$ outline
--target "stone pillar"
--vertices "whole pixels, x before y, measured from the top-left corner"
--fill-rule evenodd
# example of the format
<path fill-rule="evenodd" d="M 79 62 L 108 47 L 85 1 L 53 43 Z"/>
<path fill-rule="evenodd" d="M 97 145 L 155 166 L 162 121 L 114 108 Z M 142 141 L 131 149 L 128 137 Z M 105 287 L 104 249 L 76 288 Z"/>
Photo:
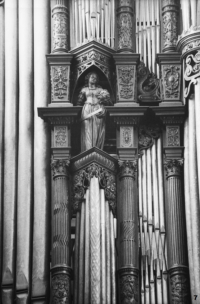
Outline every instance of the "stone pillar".
<path fill-rule="evenodd" d="M 68 52 L 69 48 L 69 31 L 68 24 L 69 26 L 68 13 L 68 9 L 65 5 L 65 0 L 56 0 L 56 4 L 52 10 L 52 53 L 64 53 Z"/>
<path fill-rule="evenodd" d="M 3 228 L 3 255 L 2 278 L 2 288 L 1 299 L 3 303 L 14 303 L 15 273 L 15 255 L 16 249 L 15 245 L 16 217 L 16 207 L 17 191 L 16 187 L 17 181 L 17 136 L 18 132 L 17 125 L 18 121 L 17 117 L 18 107 L 18 31 L 18 0 L 9 0 L 5 2 L 5 72 L 5 116 L 4 149 L 4 189 Z"/>
<path fill-rule="evenodd" d="M 71 282 L 72 270 L 70 266 L 71 257 L 70 256 L 70 236 L 71 232 L 70 229 L 71 217 L 70 212 L 69 189 L 69 177 L 68 170 L 69 160 L 60 159 L 58 160 L 53 160 L 52 165 L 54 184 L 53 188 L 54 192 L 52 211 L 52 249 L 51 272 L 52 276 L 51 285 L 51 302 L 52 304 L 60 302 L 60 301 L 67 304 L 71 304 Z"/>
<path fill-rule="evenodd" d="M 117 31 L 118 35 L 117 37 L 118 41 L 118 45 L 117 46 L 118 52 L 124 52 L 129 53 L 134 51 L 133 38 L 134 37 L 133 32 L 133 1 L 131 0 L 118 0 L 117 19 Z"/>
<path fill-rule="evenodd" d="M 17 214 L 17 248 L 16 271 L 16 288 L 17 292 L 16 301 L 18 303 L 28 303 L 30 295 L 30 280 L 31 258 L 30 252 L 31 240 L 31 221 L 32 215 L 31 213 L 33 201 L 33 184 L 33 165 L 32 161 L 33 155 L 33 86 L 33 7 L 32 0 L 19 0 L 19 63 L 19 121 L 18 160 L 18 181 Z"/>
<path fill-rule="evenodd" d="M 162 2 L 162 6 L 163 26 L 163 39 L 164 41 L 163 52 L 172 52 L 176 51 L 176 46 L 178 35 L 178 14 L 179 6 L 177 2 L 179 1 L 175 0 L 163 0 Z"/>
<path fill-rule="evenodd" d="M 171 303 L 174 304 L 178 302 L 185 303 L 185 304 L 190 303 L 189 280 L 189 273 L 187 263 L 187 257 L 186 250 L 187 246 L 186 237 L 184 206 L 182 194 L 182 190 L 181 171 L 183 163 L 183 159 L 167 159 L 165 162 L 165 168 L 167 172 L 167 199 L 166 206 L 167 222 L 168 254 L 168 270 L 170 278 L 170 285 Z"/>
<path fill-rule="evenodd" d="M 137 160 L 132 161 L 119 161 L 120 171 L 119 177 L 120 189 L 120 194 L 118 204 L 118 217 L 119 257 L 119 267 L 118 271 L 119 283 L 119 296 L 121 304 L 126 303 L 139 303 L 139 267 L 138 263 L 139 259 L 138 254 L 139 254 L 138 241 L 138 216 L 136 180 Z"/>

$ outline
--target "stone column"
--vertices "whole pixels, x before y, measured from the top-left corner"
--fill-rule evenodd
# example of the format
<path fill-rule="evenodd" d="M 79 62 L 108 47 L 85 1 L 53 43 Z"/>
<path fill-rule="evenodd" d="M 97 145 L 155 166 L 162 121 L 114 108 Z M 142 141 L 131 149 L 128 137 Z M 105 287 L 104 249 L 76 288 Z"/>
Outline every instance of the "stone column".
<path fill-rule="evenodd" d="M 139 303 L 139 267 L 138 263 L 139 259 L 138 255 L 139 251 L 138 246 L 138 218 L 137 195 L 136 182 L 137 160 L 132 161 L 119 161 L 120 171 L 119 177 L 120 189 L 120 195 L 118 203 L 118 217 L 119 257 L 119 268 L 118 272 L 119 282 L 119 296 L 121 304 L 126 303 Z"/>
<path fill-rule="evenodd" d="M 184 204 L 182 194 L 182 190 L 181 171 L 183 163 L 183 159 L 167 159 L 165 162 L 165 168 L 167 172 L 167 199 L 166 206 L 167 222 L 168 252 L 168 270 L 170 278 L 171 303 L 174 304 L 178 302 L 185 303 L 185 304 L 190 303 L 189 280 L 189 273 L 187 264 L 187 260 L 186 247 L 187 249 L 185 223 Z"/>
<path fill-rule="evenodd" d="M 162 6 L 163 26 L 163 39 L 164 41 L 163 52 L 172 52 L 176 51 L 176 46 L 178 35 L 178 13 L 179 7 L 177 2 L 179 1 L 175 0 L 163 0 L 162 2 Z"/>
<path fill-rule="evenodd" d="M 69 160 L 59 159 L 61 160 L 53 160 L 52 165 L 54 184 L 53 188 L 54 190 L 52 217 L 52 250 L 51 271 L 52 275 L 51 286 L 51 302 L 52 304 L 60 302 L 60 301 L 67 304 L 71 304 L 71 282 L 72 270 L 70 266 L 70 229 L 71 217 L 70 212 L 69 189 L 69 179 L 68 170 Z"/>
<path fill-rule="evenodd" d="M 3 303 L 14 303 L 15 265 L 15 255 L 16 249 L 15 245 L 16 217 L 16 207 L 17 191 L 16 187 L 17 181 L 17 134 L 18 132 L 17 127 L 18 119 L 17 121 L 18 107 L 18 40 L 18 0 L 9 0 L 5 2 L 5 30 L 6 34 L 5 39 L 5 108 L 4 157 L 4 197 L 3 220 L 3 255 L 2 278 L 2 291 L 1 295 Z"/>
<path fill-rule="evenodd" d="M 129 53 L 134 51 L 133 38 L 133 1 L 131 0 L 118 0 L 117 19 L 117 31 L 118 35 L 117 37 L 118 41 L 118 45 L 117 46 L 118 52 L 124 52 Z"/>

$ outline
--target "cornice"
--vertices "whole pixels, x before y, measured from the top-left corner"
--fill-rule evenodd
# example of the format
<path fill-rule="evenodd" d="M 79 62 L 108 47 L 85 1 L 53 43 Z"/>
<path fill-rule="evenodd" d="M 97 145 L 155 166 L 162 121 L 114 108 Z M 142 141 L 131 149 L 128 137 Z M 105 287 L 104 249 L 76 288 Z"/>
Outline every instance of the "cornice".
<path fill-rule="evenodd" d="M 69 52 L 69 54 L 77 55 L 81 55 L 81 54 L 90 50 L 95 49 L 102 52 L 108 54 L 106 55 L 111 55 L 117 52 L 116 51 L 116 50 L 105 45 L 105 44 L 95 41 L 97 40 L 93 40 L 88 42 L 87 42 L 83 44 L 82 45 L 72 49 Z"/>
<path fill-rule="evenodd" d="M 51 125 L 55 125 L 68 124 L 73 123 L 75 119 L 81 111 L 82 107 L 77 106 L 71 107 L 72 106 L 69 106 L 65 107 L 46 107 L 38 108 L 38 116 Z"/>

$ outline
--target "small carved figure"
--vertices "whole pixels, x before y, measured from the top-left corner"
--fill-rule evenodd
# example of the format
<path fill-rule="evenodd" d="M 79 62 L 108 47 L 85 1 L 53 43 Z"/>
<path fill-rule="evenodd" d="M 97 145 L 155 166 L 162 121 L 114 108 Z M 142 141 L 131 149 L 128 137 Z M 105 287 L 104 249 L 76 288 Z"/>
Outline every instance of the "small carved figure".
<path fill-rule="evenodd" d="M 105 137 L 105 123 L 106 111 L 103 105 L 111 105 L 110 95 L 108 91 L 101 88 L 98 84 L 99 80 L 98 75 L 94 72 L 90 72 L 85 78 L 87 84 L 82 88 L 79 94 L 78 99 L 77 105 L 83 106 L 81 118 L 81 152 L 85 151 L 95 146 L 101 149 L 103 149 Z"/>

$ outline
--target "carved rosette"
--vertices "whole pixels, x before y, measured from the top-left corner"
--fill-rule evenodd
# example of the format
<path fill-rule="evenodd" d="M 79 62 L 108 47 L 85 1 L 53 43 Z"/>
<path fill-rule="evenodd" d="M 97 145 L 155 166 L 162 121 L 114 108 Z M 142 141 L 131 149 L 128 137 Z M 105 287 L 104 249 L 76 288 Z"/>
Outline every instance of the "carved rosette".
<path fill-rule="evenodd" d="M 124 161 L 119 160 L 118 164 L 119 164 L 120 171 L 119 178 L 121 179 L 127 177 L 133 178 L 135 181 L 135 177 L 137 170 L 137 162 L 138 164 L 137 160 L 131 161 L 128 160 Z"/>
<path fill-rule="evenodd" d="M 130 66 L 132 65 L 123 66 L 119 65 L 118 67 L 117 65 L 117 70 L 118 86 L 118 90 L 119 100 L 122 101 L 132 101 L 134 100 L 135 92 L 135 86 L 136 72 L 136 68 L 134 65 Z"/>
<path fill-rule="evenodd" d="M 163 52 L 171 52 L 176 51 L 176 46 L 178 35 L 178 30 L 177 26 L 178 22 L 178 9 L 177 0 L 163 0 L 163 5 L 162 9 L 163 13 L 162 12 L 163 18 L 163 29 L 164 47 Z"/>
<path fill-rule="evenodd" d="M 52 96 L 52 101 L 68 101 L 69 99 L 69 66 L 52 66 L 51 69 L 51 78 Z"/>
<path fill-rule="evenodd" d="M 52 160 L 51 167 L 53 171 L 53 177 L 54 179 L 60 177 L 67 177 L 68 175 L 68 168 L 70 161 L 68 160 L 59 159 L 57 160 Z"/>
<path fill-rule="evenodd" d="M 124 0 L 120 0 L 119 3 L 119 7 L 117 11 L 118 13 L 117 23 L 118 33 L 118 50 L 121 51 L 129 51 L 133 52 L 133 12 L 132 1 Z"/>
<path fill-rule="evenodd" d="M 140 152 L 141 150 L 150 148 L 153 144 L 155 139 L 159 138 L 160 134 L 160 129 L 159 125 L 155 124 L 149 124 L 145 125 L 141 125 L 139 128 L 139 148 Z"/>
<path fill-rule="evenodd" d="M 119 276 L 120 298 L 120 304 L 132 303 L 136 304 L 139 303 L 139 285 L 138 270 L 133 268 L 123 268 L 118 271 Z"/>
<path fill-rule="evenodd" d="M 69 47 L 68 44 L 68 8 L 63 5 L 59 4 L 55 6 L 52 11 L 53 27 L 52 51 L 53 53 L 60 52 L 67 52 Z"/>
<path fill-rule="evenodd" d="M 170 99 L 176 100 L 180 100 L 180 96 L 181 72 L 181 66 L 179 65 L 163 65 L 162 68 L 162 73 L 164 82 L 163 85 L 163 96 L 165 100 L 172 100 Z"/>
<path fill-rule="evenodd" d="M 183 163 L 183 159 L 168 159 L 170 160 L 165 160 L 164 164 L 165 168 L 165 169 L 167 172 L 166 174 L 167 178 L 176 176 L 180 177 L 182 170 Z"/>
<path fill-rule="evenodd" d="M 76 211 L 80 208 L 80 204 L 83 200 L 84 198 L 85 190 L 89 187 L 90 183 L 90 179 L 94 176 L 98 178 L 99 180 L 100 187 L 105 190 L 105 197 L 109 204 L 113 212 L 115 212 L 116 204 L 116 184 L 115 175 L 111 173 L 111 172 L 100 166 L 94 163 L 93 163 L 89 165 L 89 166 L 75 174 L 73 178 L 73 193 L 74 207 L 74 211 Z"/>

